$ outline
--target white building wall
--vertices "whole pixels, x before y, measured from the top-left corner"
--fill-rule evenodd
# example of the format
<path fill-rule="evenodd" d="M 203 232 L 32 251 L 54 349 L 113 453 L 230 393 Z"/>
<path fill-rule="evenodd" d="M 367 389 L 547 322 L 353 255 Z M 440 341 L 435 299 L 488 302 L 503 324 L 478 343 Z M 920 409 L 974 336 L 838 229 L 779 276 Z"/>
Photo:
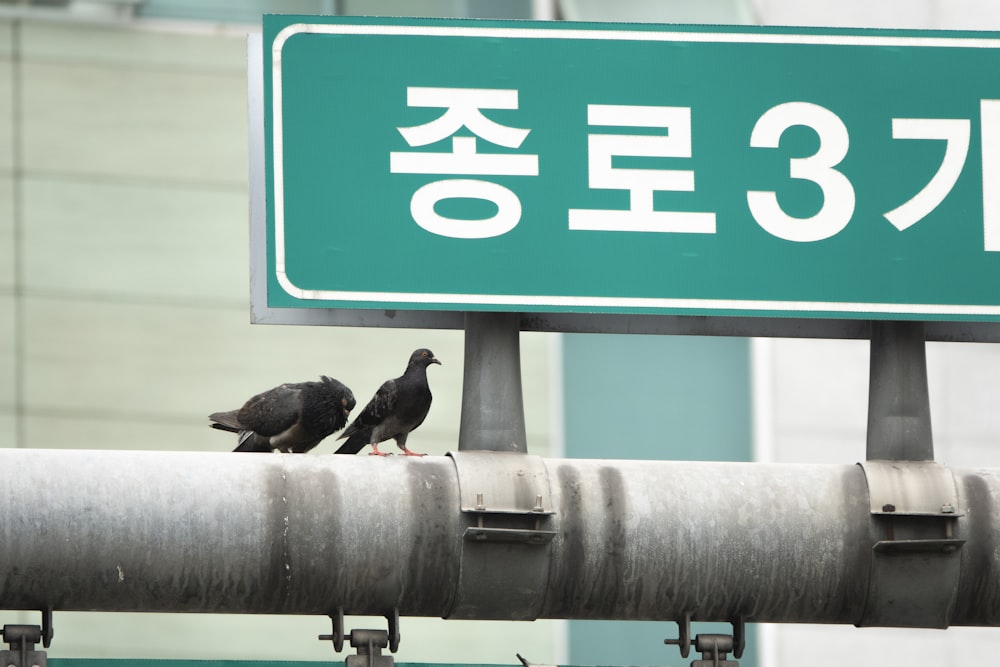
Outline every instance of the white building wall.
<path fill-rule="evenodd" d="M 756 435 L 759 458 L 783 462 L 840 464 L 864 461 L 868 392 L 868 342 L 862 341 L 771 339 L 754 341 L 755 405 L 755 421 L 763 426 Z M 947 631 L 867 628 L 861 629 L 846 626 L 772 625 L 763 632 L 763 667 L 796 667 L 805 661 L 812 667 L 885 667 L 890 666 L 937 667 L 1000 652 L 1000 630 L 989 628 L 952 628 Z M 980 344 L 929 343 L 927 347 L 929 387 L 936 460 L 957 467 L 1000 467 L 1000 416 L 996 407 L 1000 400 L 1000 345 Z"/>

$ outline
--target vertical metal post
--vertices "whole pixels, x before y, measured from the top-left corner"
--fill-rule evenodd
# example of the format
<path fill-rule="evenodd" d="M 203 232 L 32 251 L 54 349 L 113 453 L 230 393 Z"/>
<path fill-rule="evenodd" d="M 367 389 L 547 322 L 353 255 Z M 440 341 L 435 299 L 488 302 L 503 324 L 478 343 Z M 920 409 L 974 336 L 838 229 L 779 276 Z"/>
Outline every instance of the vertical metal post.
<path fill-rule="evenodd" d="M 867 460 L 934 460 L 930 414 L 924 331 L 923 322 L 873 321 L 871 327 L 869 396 L 867 442 Z"/>
<path fill-rule="evenodd" d="M 462 409 L 459 438 L 459 450 L 483 450 L 527 452 L 520 368 L 519 334 L 520 333 L 518 313 L 470 313 L 465 315 L 465 352 Z"/>

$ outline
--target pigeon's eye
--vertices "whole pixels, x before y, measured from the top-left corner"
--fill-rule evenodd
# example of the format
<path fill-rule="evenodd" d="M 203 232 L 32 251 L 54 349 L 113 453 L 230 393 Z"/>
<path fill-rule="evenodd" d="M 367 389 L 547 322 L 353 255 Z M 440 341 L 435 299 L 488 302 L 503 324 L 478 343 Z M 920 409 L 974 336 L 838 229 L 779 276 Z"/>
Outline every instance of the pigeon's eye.
<path fill-rule="evenodd" d="M 421 356 L 426 358 L 427 354 L 426 352 L 422 352 Z"/>

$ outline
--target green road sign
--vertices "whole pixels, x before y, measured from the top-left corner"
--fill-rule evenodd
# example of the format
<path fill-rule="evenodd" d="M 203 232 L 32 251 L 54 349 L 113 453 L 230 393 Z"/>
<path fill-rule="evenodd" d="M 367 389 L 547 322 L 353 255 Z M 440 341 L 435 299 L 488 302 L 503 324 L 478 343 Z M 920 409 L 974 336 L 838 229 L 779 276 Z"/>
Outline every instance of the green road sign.
<path fill-rule="evenodd" d="M 266 16 L 263 35 L 267 307 L 786 316 L 1000 321 L 1000 36 L 978 33 Z"/>

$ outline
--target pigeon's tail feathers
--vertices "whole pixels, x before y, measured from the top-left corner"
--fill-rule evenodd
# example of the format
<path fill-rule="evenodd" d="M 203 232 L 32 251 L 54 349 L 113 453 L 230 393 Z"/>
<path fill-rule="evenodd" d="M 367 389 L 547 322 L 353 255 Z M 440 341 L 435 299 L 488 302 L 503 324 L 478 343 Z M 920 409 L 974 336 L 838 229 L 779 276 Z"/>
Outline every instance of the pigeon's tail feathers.
<path fill-rule="evenodd" d="M 340 446 L 334 453 L 337 454 L 358 454 L 366 445 L 370 444 L 369 441 L 371 434 L 371 429 L 362 429 L 351 434 L 345 443 Z"/>
<path fill-rule="evenodd" d="M 212 428 L 237 433 L 243 429 L 237 417 L 238 410 L 233 410 L 229 411 L 212 413 L 209 417 L 212 423 L 210 425 Z"/>
<path fill-rule="evenodd" d="M 268 438 L 262 437 L 252 431 L 246 430 L 239 430 L 238 446 L 232 451 L 237 452 L 251 452 L 268 453 L 272 451 Z"/>

